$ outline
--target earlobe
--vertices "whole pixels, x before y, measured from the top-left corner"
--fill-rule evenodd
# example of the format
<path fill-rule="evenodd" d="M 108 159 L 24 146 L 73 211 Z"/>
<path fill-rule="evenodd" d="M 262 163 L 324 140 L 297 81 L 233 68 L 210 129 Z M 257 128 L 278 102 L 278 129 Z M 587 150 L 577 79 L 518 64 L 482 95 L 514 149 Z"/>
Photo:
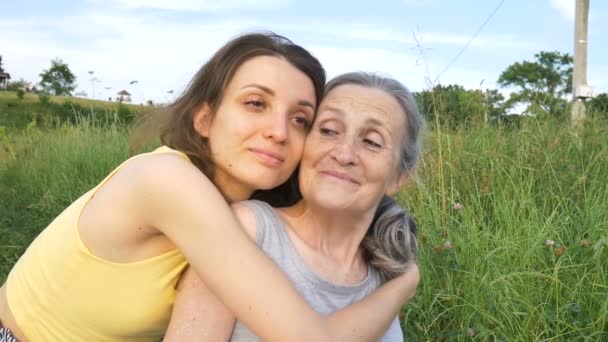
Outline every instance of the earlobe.
<path fill-rule="evenodd" d="M 193 116 L 193 123 L 195 131 L 199 133 L 203 137 L 208 138 L 211 122 L 211 116 L 210 109 L 208 104 L 203 104 Z"/>
<path fill-rule="evenodd" d="M 411 169 L 410 171 L 406 171 L 401 174 L 397 179 L 390 184 L 386 192 L 387 196 L 392 196 L 396 194 L 404 183 L 408 180 L 411 174 Z"/>

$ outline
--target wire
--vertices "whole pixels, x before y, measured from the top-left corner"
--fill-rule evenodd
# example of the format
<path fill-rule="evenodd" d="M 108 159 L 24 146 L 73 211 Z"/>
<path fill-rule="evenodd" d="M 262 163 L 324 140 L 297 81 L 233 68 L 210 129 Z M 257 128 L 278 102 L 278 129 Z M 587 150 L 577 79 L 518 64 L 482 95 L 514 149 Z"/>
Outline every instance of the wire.
<path fill-rule="evenodd" d="M 482 30 L 487 24 L 499 9 L 506 0 L 501 0 L 491 13 L 477 30 L 472 37 L 455 56 L 440 73 L 437 74 L 433 83 L 437 82 L 440 76 L 448 70 L 452 65 L 463 53 Z"/>

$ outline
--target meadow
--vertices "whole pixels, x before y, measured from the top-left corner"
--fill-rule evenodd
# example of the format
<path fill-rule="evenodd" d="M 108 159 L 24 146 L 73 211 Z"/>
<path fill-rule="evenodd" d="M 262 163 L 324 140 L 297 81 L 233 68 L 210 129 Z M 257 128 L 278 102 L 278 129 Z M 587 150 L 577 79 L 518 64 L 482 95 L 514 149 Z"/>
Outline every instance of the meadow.
<path fill-rule="evenodd" d="M 419 263 L 423 277 L 416 297 L 402 309 L 401 316 L 406 338 L 411 341 L 608 341 L 608 122 L 591 118 L 581 127 L 574 129 L 565 120 L 528 118 L 517 127 L 479 123 L 456 129 L 447 129 L 429 125 L 420 164 L 410 184 L 398 194 L 398 199 L 418 221 Z M 128 156 L 129 128 L 121 122 L 116 109 L 110 108 L 103 118 L 75 114 L 74 119 L 50 126 L 35 115 L 16 120 L 17 110 L 0 118 L 0 176 L 0 283 L 4 281 L 10 269 L 31 241 L 64 207 L 98 182 Z"/>

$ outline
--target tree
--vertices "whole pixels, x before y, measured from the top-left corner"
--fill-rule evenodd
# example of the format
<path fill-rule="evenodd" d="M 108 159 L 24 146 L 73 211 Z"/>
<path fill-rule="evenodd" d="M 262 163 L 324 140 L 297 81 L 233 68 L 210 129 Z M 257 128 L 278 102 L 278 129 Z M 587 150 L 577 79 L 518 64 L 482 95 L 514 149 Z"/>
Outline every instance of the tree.
<path fill-rule="evenodd" d="M 23 89 L 26 83 L 26 82 L 22 77 L 20 80 L 8 82 L 8 84 L 6 90 L 11 91 L 18 91 L 19 89 Z"/>
<path fill-rule="evenodd" d="M 55 59 L 51 61 L 51 66 L 48 70 L 44 70 L 39 76 L 41 77 L 40 85 L 43 89 L 45 91 L 55 95 L 71 95 L 72 91 L 76 88 L 75 79 L 76 79 L 74 75 L 70 70 L 67 64 L 63 63 L 60 59 Z"/>
<path fill-rule="evenodd" d="M 5 72 L 3 68 L 2 54 L 1 56 L 0 54 L 0 73 L 4 73 Z"/>
<path fill-rule="evenodd" d="M 563 112 L 567 103 L 565 97 L 572 92 L 573 57 L 567 53 L 563 54 L 557 51 L 549 52 L 543 51 L 534 55 L 536 60 L 532 62 L 527 61 L 517 62 L 509 66 L 506 70 L 501 73 L 497 83 L 502 87 L 515 87 L 519 90 L 512 93 L 506 103 L 507 109 L 518 103 L 525 103 L 527 106 L 527 111 L 534 113 L 543 112 L 551 114 L 558 114 Z"/>
<path fill-rule="evenodd" d="M 597 117 L 602 117 L 608 119 L 608 93 L 601 93 L 589 101 L 587 107 L 590 113 L 599 116 Z"/>
<path fill-rule="evenodd" d="M 496 116 L 503 115 L 502 102 L 505 98 L 496 90 L 487 89 L 484 93 L 480 89 L 472 90 L 466 89 L 460 85 L 449 85 L 445 86 L 438 84 L 430 90 L 423 91 L 416 94 L 416 99 L 420 109 L 423 114 L 429 122 L 434 123 L 436 114 L 440 124 L 455 127 L 469 123 L 478 122 L 484 122 L 490 118 Z"/>

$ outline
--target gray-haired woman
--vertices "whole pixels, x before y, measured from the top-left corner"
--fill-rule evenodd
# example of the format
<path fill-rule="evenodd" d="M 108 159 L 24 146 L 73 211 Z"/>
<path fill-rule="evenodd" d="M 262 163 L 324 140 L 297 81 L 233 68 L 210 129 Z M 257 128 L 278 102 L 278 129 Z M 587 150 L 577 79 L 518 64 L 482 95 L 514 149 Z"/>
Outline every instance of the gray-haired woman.
<path fill-rule="evenodd" d="M 295 205 L 282 208 L 274 208 L 261 201 L 248 201 L 233 205 L 234 211 L 248 233 L 290 278 L 300 293 L 319 313 L 328 314 L 359 301 L 386 281 L 406 272 L 418 272 L 415 262 L 416 245 L 414 224 L 405 211 L 389 196 L 395 194 L 412 172 L 420 151 L 420 134 L 423 122 L 413 97 L 407 88 L 394 79 L 360 72 L 341 75 L 329 82 L 314 125 L 307 138 L 300 168 L 299 185 L 302 197 Z M 257 337 L 230 313 L 205 287 L 193 272 L 189 272 L 183 278 L 169 329 L 165 341 L 208 340 L 255 341 Z M 403 341 L 403 336 L 396 318 L 381 339 L 385 341 Z M 370 315 L 369 326 L 381 324 Z M 233 286 L 247 286 L 236 279 Z M 370 313 L 376 309 L 370 306 Z"/>

